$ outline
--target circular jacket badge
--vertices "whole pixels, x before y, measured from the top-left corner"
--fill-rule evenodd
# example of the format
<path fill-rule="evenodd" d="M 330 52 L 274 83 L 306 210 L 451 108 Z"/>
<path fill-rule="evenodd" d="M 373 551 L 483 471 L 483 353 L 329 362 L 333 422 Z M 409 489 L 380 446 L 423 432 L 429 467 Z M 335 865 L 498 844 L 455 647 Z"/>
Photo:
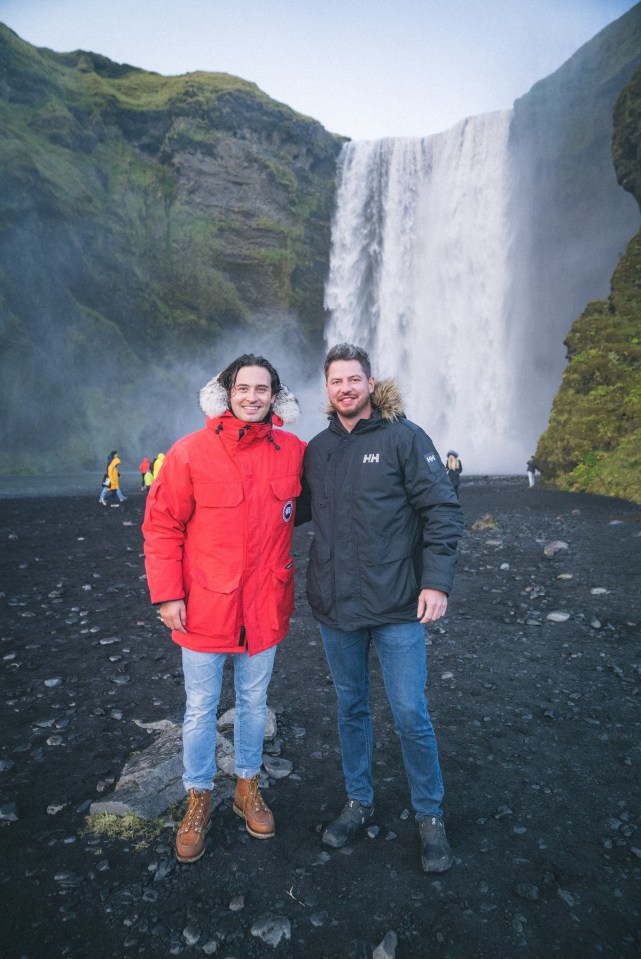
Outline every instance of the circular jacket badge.
<path fill-rule="evenodd" d="M 289 522 L 291 518 L 293 511 L 293 501 L 289 500 L 284 506 L 282 515 L 285 522 Z"/>

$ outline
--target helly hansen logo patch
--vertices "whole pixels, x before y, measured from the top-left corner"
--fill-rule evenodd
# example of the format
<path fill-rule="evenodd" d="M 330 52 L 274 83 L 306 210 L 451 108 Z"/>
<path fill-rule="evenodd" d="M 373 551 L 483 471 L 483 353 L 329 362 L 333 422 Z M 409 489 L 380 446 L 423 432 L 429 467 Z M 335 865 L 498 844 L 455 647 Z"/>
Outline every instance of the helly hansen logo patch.
<path fill-rule="evenodd" d="M 371 453 L 369 454 L 364 454 L 362 463 L 379 463 L 379 453 Z"/>
<path fill-rule="evenodd" d="M 434 473 L 438 472 L 439 468 L 439 461 L 437 455 L 433 453 L 427 453 L 423 455 L 429 471 Z"/>

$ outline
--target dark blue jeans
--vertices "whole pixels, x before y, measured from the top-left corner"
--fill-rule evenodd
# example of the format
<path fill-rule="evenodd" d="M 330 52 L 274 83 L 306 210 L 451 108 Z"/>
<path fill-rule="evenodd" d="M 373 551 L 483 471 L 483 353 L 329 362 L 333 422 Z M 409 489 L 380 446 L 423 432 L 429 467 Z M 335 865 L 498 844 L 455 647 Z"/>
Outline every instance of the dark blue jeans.
<path fill-rule="evenodd" d="M 342 752 L 342 761 L 348 798 L 369 806 L 373 803 L 372 754 L 372 728 L 369 704 L 369 651 L 373 643 L 380 662 L 385 689 L 400 738 L 403 760 L 410 787 L 411 800 L 418 822 L 427 816 L 442 816 L 443 785 L 435 735 L 428 712 L 426 694 L 427 670 L 424 626 L 417 622 L 397 625 L 385 625 L 344 632 L 321 624 L 320 630 L 338 698 L 338 721 Z"/>

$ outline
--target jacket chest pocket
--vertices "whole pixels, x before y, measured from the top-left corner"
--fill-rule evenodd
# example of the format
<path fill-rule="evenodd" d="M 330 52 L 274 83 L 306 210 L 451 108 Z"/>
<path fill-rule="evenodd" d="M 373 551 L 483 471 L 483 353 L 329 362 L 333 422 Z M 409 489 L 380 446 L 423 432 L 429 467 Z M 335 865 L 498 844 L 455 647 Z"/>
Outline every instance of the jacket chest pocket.
<path fill-rule="evenodd" d="M 244 491 L 242 485 L 238 483 L 208 482 L 201 481 L 194 484 L 195 512 L 192 523 L 188 527 L 189 538 L 198 551 L 209 556 L 218 557 L 220 549 L 233 549 L 236 542 L 242 537 L 244 505 Z"/>
<path fill-rule="evenodd" d="M 301 483 L 299 474 L 293 474 L 285 476 L 272 478 L 270 481 L 270 487 L 272 495 L 272 502 L 277 513 L 275 518 L 278 522 L 278 516 L 285 523 L 290 523 L 294 518 L 296 499 L 301 494 Z"/>

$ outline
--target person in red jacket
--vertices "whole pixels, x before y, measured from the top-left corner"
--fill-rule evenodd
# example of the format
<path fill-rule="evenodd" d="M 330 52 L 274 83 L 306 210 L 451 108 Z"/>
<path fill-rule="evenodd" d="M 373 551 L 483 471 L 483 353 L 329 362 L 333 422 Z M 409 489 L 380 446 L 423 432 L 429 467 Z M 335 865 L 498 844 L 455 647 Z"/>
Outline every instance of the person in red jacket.
<path fill-rule="evenodd" d="M 141 475 L 141 487 L 143 491 L 146 491 L 148 488 L 145 482 L 145 477 L 146 473 L 150 471 L 151 465 L 149 457 L 145 456 L 142 460 L 139 466 L 139 471 Z"/>
<path fill-rule="evenodd" d="M 208 383 L 199 394 L 200 406 L 206 416 L 206 427 L 179 440 L 167 453 L 162 470 L 149 490 L 143 526 L 147 579 L 152 602 L 159 604 L 161 620 L 181 647 L 186 699 L 183 733 L 184 786 L 189 796 L 188 809 L 176 835 L 176 855 L 180 862 L 194 862 L 202 856 L 210 823 L 211 793 L 215 771 L 216 718 L 226 654 L 233 654 L 236 713 L 234 731 L 236 786 L 233 807 L 252 836 L 262 839 L 275 835 L 274 819 L 258 789 L 266 715 L 266 697 L 277 645 L 285 638 L 294 606 L 294 566 L 290 553 L 305 443 L 279 426 L 296 421 L 299 411 L 295 398 L 281 383 L 277 370 L 263 357 L 244 353 Z"/>

